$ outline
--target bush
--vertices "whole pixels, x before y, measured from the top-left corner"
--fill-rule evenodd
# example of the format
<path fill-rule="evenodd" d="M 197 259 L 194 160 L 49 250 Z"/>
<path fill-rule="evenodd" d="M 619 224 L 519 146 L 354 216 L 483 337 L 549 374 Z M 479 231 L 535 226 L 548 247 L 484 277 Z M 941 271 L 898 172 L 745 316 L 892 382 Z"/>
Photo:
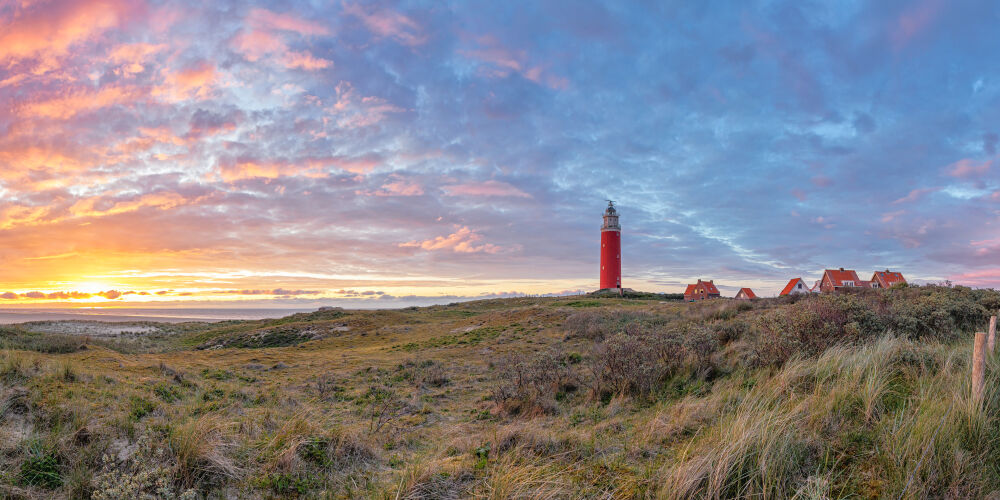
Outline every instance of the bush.
<path fill-rule="evenodd" d="M 963 287 L 909 286 L 882 290 L 859 289 L 837 294 L 826 294 L 800 298 L 784 306 L 764 311 L 753 318 L 750 334 L 750 341 L 756 357 L 755 364 L 774 366 L 780 365 L 794 354 L 816 355 L 834 345 L 870 342 L 890 330 L 901 336 L 912 338 L 927 338 L 942 341 L 951 341 L 984 325 L 989 315 L 988 310 L 983 304 L 1000 301 L 1000 293 L 992 290 L 973 290 Z"/>
<path fill-rule="evenodd" d="M 59 470 L 60 462 L 59 457 L 51 450 L 45 447 L 39 442 L 35 441 L 29 444 L 27 451 L 28 456 L 22 464 L 19 476 L 21 484 L 40 487 L 48 489 L 54 489 L 62 486 L 63 480 Z"/>
<path fill-rule="evenodd" d="M 617 334 L 595 347 L 589 363 L 592 376 L 592 395 L 603 400 L 617 394 L 641 397 L 648 397 L 664 382 L 686 368 L 702 373 L 711 367 L 711 357 L 716 351 L 718 345 L 711 330 L 704 328 L 693 328 L 686 333 L 668 332 L 640 335 Z"/>
<path fill-rule="evenodd" d="M 557 409 L 556 399 L 557 395 L 575 391 L 578 386 L 577 377 L 569 368 L 564 355 L 555 351 L 548 351 L 529 357 L 518 355 L 508 356 L 500 361 L 497 379 L 492 391 L 492 397 L 501 411 L 513 415 L 531 415 L 556 413 Z"/>
<path fill-rule="evenodd" d="M 576 313 L 568 317 L 564 325 L 568 333 L 568 338 L 582 338 L 600 341 L 619 333 L 634 335 L 654 332 L 666 326 L 671 319 L 665 316 L 642 311 L 614 310 L 616 311 L 587 311 Z"/>

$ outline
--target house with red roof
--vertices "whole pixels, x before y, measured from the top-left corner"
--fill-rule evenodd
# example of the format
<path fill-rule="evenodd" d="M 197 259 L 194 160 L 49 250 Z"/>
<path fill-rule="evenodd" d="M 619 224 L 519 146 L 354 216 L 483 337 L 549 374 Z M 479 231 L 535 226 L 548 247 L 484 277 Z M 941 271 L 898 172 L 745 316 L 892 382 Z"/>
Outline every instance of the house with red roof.
<path fill-rule="evenodd" d="M 798 294 L 806 294 L 815 291 L 807 285 L 801 277 L 790 280 L 778 295 L 782 296 Z"/>
<path fill-rule="evenodd" d="M 837 270 L 833 270 L 829 269 L 825 270 L 823 276 L 820 281 L 820 291 L 824 293 L 828 293 L 847 288 L 861 287 L 866 288 L 872 288 L 873 286 L 871 281 L 860 280 L 855 270 L 846 270 L 842 267 Z"/>
<path fill-rule="evenodd" d="M 740 289 L 738 293 L 736 294 L 735 299 L 740 300 L 747 300 L 756 299 L 757 297 L 753 291 L 749 288 L 743 288 Z"/>
<path fill-rule="evenodd" d="M 721 296 L 720 292 L 714 284 L 714 280 L 704 281 L 699 279 L 696 284 L 689 284 L 684 294 L 685 301 L 690 301 L 703 300 L 722 297 Z"/>
<path fill-rule="evenodd" d="M 884 271 L 875 271 L 871 281 L 873 287 L 878 288 L 887 289 L 898 284 L 905 284 L 906 280 L 900 272 L 892 272 L 887 269 Z"/>

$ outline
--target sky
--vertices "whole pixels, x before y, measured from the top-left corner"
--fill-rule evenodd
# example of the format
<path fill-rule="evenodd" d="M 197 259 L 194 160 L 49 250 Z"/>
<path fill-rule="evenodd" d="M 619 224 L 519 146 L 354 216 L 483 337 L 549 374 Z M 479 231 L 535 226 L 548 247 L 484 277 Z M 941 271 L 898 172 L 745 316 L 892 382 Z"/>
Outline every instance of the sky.
<path fill-rule="evenodd" d="M 815 281 L 825 268 L 851 267 L 866 279 L 877 269 L 899 270 L 912 282 L 951 282 L 978 287 L 1000 287 L 1000 35 L 1000 4 L 992 1 L 520 1 L 338 1 L 282 2 L 65 0 L 0 0 L 0 308 L 37 304 L 83 306 L 220 304 L 293 307 L 323 304 L 390 306 L 526 294 L 567 294 L 597 289 L 601 214 L 609 198 L 617 201 L 622 226 L 623 287 L 676 293 L 698 278 L 714 279 L 726 296 L 747 285 L 763 296 L 774 295 L 793 276 Z"/>

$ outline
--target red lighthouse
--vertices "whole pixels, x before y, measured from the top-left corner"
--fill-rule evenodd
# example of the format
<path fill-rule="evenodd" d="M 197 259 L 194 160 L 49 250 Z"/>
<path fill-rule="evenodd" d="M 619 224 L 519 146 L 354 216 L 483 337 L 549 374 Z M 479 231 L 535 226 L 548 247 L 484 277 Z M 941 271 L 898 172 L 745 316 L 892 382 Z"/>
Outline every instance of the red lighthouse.
<path fill-rule="evenodd" d="M 603 215 L 603 224 L 601 230 L 601 236 L 600 289 L 621 289 L 621 229 L 619 223 L 619 217 L 612 201 L 608 200 L 609 204 Z"/>

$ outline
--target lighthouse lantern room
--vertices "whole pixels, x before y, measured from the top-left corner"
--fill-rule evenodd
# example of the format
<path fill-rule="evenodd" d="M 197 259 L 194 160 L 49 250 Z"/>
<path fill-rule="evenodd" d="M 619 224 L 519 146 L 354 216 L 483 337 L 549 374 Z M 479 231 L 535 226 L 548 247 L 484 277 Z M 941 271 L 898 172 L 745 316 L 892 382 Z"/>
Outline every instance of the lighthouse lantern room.
<path fill-rule="evenodd" d="M 608 206 L 603 215 L 603 224 L 601 230 L 600 289 L 621 289 L 621 228 L 619 224 L 619 216 L 612 201 L 608 199 Z"/>

